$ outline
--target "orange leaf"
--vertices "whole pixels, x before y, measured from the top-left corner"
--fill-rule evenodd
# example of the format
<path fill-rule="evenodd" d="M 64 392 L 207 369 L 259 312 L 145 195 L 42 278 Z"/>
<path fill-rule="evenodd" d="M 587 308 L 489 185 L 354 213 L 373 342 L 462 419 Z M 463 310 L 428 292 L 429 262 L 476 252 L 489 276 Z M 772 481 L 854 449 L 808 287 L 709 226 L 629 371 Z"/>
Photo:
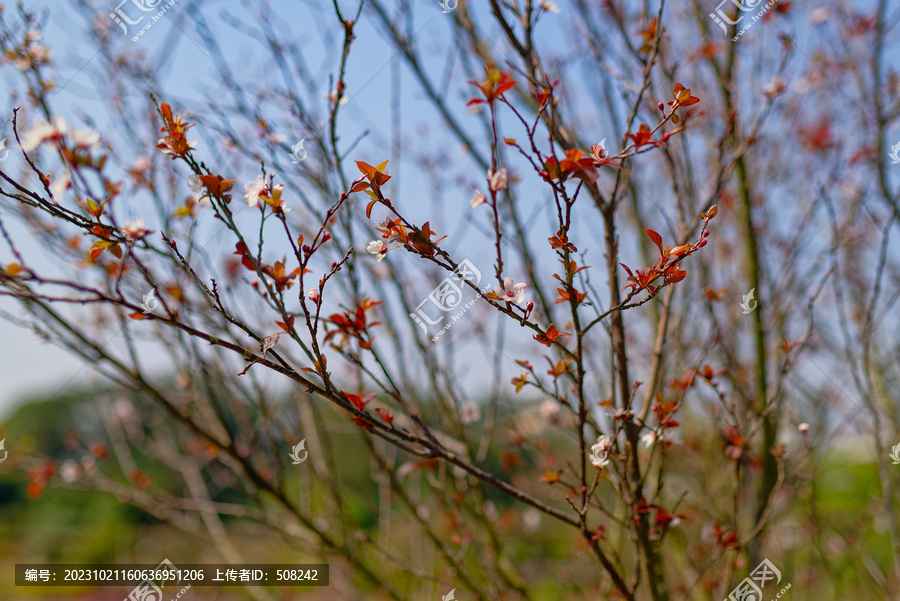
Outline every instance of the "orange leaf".
<path fill-rule="evenodd" d="M 541 476 L 540 480 L 546 482 L 551 485 L 555 483 L 560 481 L 561 477 L 562 470 L 558 470 L 557 472 L 548 471 Z"/>
<path fill-rule="evenodd" d="M 105 250 L 113 244 L 112 242 L 105 240 L 100 240 L 93 244 L 89 251 L 89 255 L 92 260 L 97 259 L 100 255 Z"/>
<path fill-rule="evenodd" d="M 527 382 L 529 374 L 528 372 L 523 372 L 520 376 L 511 380 L 511 383 L 516 386 L 516 393 L 518 394 Z"/>
<path fill-rule="evenodd" d="M 11 277 L 14 277 L 20 273 L 24 270 L 23 266 L 17 263 L 13 263 L 8 265 L 5 269 L 6 274 Z"/>

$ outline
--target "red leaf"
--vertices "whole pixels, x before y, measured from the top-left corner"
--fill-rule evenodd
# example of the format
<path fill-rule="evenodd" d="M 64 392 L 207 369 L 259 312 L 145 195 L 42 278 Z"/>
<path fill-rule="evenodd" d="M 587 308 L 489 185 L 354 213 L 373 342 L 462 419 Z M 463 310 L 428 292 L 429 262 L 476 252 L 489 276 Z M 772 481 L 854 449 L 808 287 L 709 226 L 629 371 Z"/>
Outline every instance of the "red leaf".
<path fill-rule="evenodd" d="M 391 426 L 393 421 L 393 416 L 388 409 L 379 407 L 375 409 L 376 413 L 387 423 Z"/>
<path fill-rule="evenodd" d="M 668 279 L 668 283 L 674 283 L 678 282 L 682 280 L 686 277 L 686 271 L 682 270 L 678 270 L 671 275 Z"/>
<path fill-rule="evenodd" d="M 656 232 L 650 229 L 646 229 L 642 231 L 644 231 L 651 239 L 658 248 L 659 248 L 661 256 L 663 255 L 662 239 L 660 235 Z"/>
<path fill-rule="evenodd" d="M 283 329 L 286 333 L 290 333 L 293 329 L 295 317 L 294 315 L 289 315 L 286 322 L 276 321 L 276 324 Z"/>

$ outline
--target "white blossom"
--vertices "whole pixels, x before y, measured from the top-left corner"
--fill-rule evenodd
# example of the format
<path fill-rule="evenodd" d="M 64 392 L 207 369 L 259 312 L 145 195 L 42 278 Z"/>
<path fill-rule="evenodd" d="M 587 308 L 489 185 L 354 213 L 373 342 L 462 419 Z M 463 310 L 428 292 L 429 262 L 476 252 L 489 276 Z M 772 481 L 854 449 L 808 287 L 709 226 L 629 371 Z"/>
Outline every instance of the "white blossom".
<path fill-rule="evenodd" d="M 259 202 L 259 196 L 266 188 L 265 180 L 261 174 L 254 181 L 247 183 L 244 187 L 245 192 L 244 197 L 250 207 L 257 206 Z"/>
<path fill-rule="evenodd" d="M 606 435 L 601 435 L 597 440 L 597 441 L 591 448 L 591 452 L 589 456 L 590 462 L 596 467 L 601 468 L 609 463 L 608 453 L 612 446 L 612 439 Z"/>
<path fill-rule="evenodd" d="M 496 171 L 489 169 L 487 173 L 490 189 L 495 192 L 505 189 L 508 184 L 507 168 L 503 167 Z"/>

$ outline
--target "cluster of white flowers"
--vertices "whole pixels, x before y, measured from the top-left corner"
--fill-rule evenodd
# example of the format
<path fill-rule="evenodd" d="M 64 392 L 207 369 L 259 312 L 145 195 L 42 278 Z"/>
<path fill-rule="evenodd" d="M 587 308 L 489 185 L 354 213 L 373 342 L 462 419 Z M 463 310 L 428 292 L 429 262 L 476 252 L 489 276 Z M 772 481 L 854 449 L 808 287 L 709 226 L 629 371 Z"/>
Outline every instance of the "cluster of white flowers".
<path fill-rule="evenodd" d="M 55 116 L 52 122 L 41 122 L 23 134 L 21 139 L 22 149 L 26 152 L 32 151 L 48 140 L 64 140 L 78 148 L 89 150 L 95 146 L 100 140 L 99 132 L 87 129 L 83 130 L 68 127 L 64 119 L 60 116 Z"/>

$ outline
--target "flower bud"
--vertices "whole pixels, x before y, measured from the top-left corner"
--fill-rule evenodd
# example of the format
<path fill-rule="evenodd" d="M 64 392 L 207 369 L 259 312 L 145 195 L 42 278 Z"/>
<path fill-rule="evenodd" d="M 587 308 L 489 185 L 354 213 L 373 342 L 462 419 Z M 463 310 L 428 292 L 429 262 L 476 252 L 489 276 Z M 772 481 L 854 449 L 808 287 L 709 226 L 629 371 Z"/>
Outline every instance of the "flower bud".
<path fill-rule="evenodd" d="M 701 248 L 707 245 L 707 239 L 705 238 L 701 240 L 697 246 L 699 248 Z"/>
<path fill-rule="evenodd" d="M 803 423 L 799 424 L 798 429 L 801 433 L 805 433 L 808 431 L 809 427 L 808 423 Z"/>
<path fill-rule="evenodd" d="M 313 288 L 308 294 L 308 298 L 314 303 L 318 304 L 320 298 L 319 291 L 320 290 Z"/>
<path fill-rule="evenodd" d="M 305 245 L 305 243 L 302 247 L 302 251 L 304 254 L 308 254 L 310 250 L 310 249 L 309 245 Z"/>
<path fill-rule="evenodd" d="M 658 107 L 660 111 L 664 111 L 664 105 L 662 101 L 661 101 L 659 102 L 658 103 Z"/>
<path fill-rule="evenodd" d="M 323 243 L 328 242 L 332 237 L 331 233 L 325 232 L 322 239 Z"/>

